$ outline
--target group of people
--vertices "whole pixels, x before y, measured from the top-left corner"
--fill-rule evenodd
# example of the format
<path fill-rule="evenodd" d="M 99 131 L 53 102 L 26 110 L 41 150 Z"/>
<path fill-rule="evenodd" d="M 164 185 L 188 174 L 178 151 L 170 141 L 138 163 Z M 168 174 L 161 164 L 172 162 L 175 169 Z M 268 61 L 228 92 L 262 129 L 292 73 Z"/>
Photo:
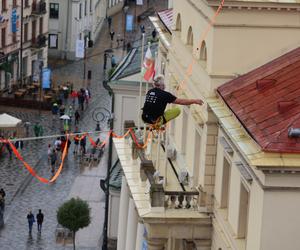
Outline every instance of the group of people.
<path fill-rule="evenodd" d="M 38 221 L 37 222 L 37 229 L 39 233 L 41 233 L 43 221 L 44 221 L 44 214 L 43 214 L 41 209 L 39 209 L 39 212 L 35 215 L 37 216 L 35 218 L 32 212 L 33 211 L 29 211 L 28 216 L 27 214 L 27 218 L 29 229 L 29 234 L 31 235 L 34 222 Z M 35 219 L 36 218 L 36 221 Z"/>
<path fill-rule="evenodd" d="M 61 156 L 66 145 L 67 147 L 67 154 L 71 144 L 71 140 L 66 138 L 65 136 L 60 136 L 62 137 L 57 137 L 53 145 L 49 144 L 48 145 L 48 149 L 47 153 L 48 157 L 48 161 L 50 164 L 51 173 L 54 175 L 58 160 L 61 159 Z"/>
<path fill-rule="evenodd" d="M 74 121 L 75 125 L 78 125 L 81 116 L 79 110 L 84 111 L 84 105 L 88 105 L 89 101 L 91 97 L 91 92 L 87 87 L 86 89 L 82 88 L 78 91 L 72 90 L 68 96 L 70 96 L 71 100 L 71 104 L 68 105 L 63 103 L 67 103 L 67 101 L 64 102 L 60 99 L 52 104 L 52 113 L 54 117 L 58 114 L 60 118 L 61 116 L 62 121 L 62 125 L 63 129 L 65 132 L 70 131 L 70 126 L 74 116 Z M 76 109 L 76 98 L 78 102 L 78 106 Z"/>

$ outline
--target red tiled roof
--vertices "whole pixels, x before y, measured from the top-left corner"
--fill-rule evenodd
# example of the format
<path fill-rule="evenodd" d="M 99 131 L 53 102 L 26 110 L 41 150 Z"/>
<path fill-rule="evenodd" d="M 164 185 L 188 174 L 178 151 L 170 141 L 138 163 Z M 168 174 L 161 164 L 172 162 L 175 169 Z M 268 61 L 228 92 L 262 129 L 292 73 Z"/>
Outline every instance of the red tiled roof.
<path fill-rule="evenodd" d="M 271 152 L 290 153 L 300 153 L 300 138 L 292 138 L 288 137 L 288 132 L 289 128 L 300 128 L 300 47 L 258 68 L 219 87 L 217 91 L 245 128 L 252 137 L 261 147 L 263 151 Z"/>
<path fill-rule="evenodd" d="M 168 9 L 161 11 L 157 12 L 158 16 L 160 19 L 164 24 L 169 31 L 171 33 L 173 21 L 173 9 L 171 8 L 172 9 Z"/>

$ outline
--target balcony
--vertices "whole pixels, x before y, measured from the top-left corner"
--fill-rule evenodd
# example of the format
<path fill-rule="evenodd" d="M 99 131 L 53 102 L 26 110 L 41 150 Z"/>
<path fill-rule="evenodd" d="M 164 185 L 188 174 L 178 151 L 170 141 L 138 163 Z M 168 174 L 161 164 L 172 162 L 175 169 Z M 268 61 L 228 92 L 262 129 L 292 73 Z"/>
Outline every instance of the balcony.
<path fill-rule="evenodd" d="M 34 1 L 32 4 L 32 13 L 30 14 L 35 15 L 42 15 L 46 13 L 46 2 L 43 0 L 38 2 Z"/>
<path fill-rule="evenodd" d="M 31 43 L 32 41 L 31 47 L 34 48 L 41 48 L 46 46 L 47 37 L 45 35 L 41 34 L 36 38 L 32 38 Z"/>
<path fill-rule="evenodd" d="M 5 47 L 0 48 L 0 53 L 6 55 L 17 50 L 18 48 L 19 50 L 19 40 L 16 41 L 10 44 L 3 46 Z"/>
<path fill-rule="evenodd" d="M 212 228 L 210 213 L 206 210 L 203 194 L 197 190 L 182 185 L 179 181 L 171 164 L 167 159 L 163 148 L 155 137 L 149 139 L 149 147 L 146 149 L 141 149 L 136 146 L 135 141 L 132 137 L 121 139 L 114 138 L 114 146 L 118 155 L 124 174 L 123 180 L 126 180 L 130 194 L 134 202 L 139 217 L 144 223 L 149 235 L 154 238 L 166 238 L 174 232 L 181 232 L 177 238 L 194 240 L 197 239 L 210 239 L 211 235 L 211 226 Z M 150 146 L 153 150 L 148 150 Z M 162 173 L 158 175 L 158 171 Z"/>

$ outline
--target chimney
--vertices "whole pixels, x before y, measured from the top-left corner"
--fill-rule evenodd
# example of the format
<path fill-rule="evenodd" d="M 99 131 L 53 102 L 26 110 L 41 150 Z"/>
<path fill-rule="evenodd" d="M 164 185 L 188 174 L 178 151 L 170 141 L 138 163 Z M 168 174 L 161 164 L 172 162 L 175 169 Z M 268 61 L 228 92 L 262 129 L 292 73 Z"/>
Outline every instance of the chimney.
<path fill-rule="evenodd" d="M 288 111 L 294 107 L 297 103 L 296 101 L 281 101 L 279 102 L 278 103 L 278 109 L 279 113 L 284 113 Z"/>
<path fill-rule="evenodd" d="M 274 79 L 259 79 L 261 80 L 257 80 L 256 83 L 256 88 L 259 90 L 263 90 L 267 88 L 272 87 L 276 82 L 276 80 Z"/>

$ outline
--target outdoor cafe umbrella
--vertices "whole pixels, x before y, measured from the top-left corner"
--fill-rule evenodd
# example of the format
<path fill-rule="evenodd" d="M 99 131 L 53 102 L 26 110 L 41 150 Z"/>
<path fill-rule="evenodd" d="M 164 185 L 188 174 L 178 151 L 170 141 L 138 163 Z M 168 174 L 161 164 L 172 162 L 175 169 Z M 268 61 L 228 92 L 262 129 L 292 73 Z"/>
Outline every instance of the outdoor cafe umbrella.
<path fill-rule="evenodd" d="M 67 115 L 63 115 L 59 118 L 65 120 L 70 120 L 70 117 Z"/>

